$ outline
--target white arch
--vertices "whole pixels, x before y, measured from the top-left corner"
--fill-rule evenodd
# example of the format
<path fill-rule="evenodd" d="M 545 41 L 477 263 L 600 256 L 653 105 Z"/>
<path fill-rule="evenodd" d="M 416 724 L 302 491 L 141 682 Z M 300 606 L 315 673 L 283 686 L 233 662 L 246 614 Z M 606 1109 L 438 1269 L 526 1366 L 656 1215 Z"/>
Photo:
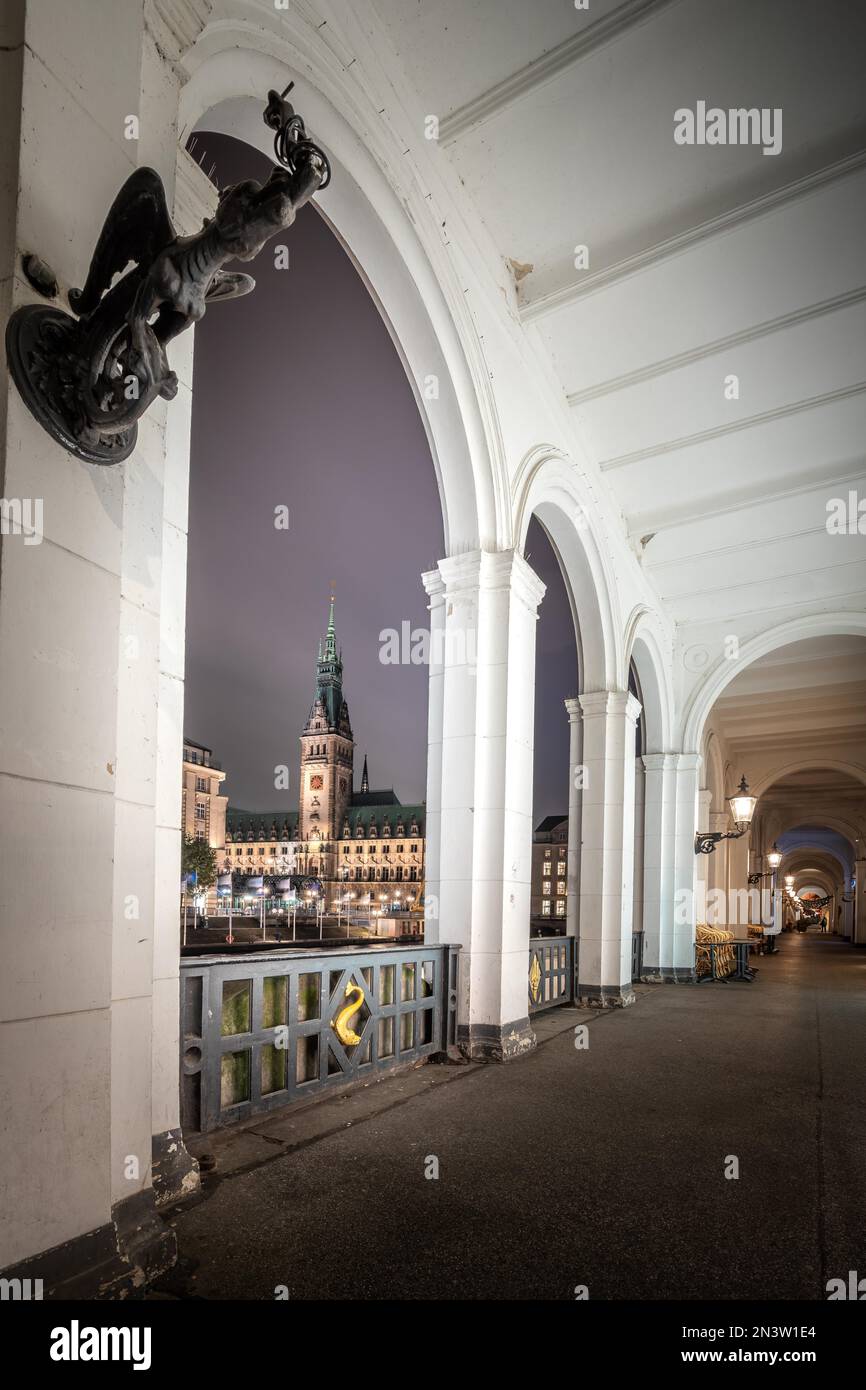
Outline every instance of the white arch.
<path fill-rule="evenodd" d="M 769 629 L 744 643 L 737 660 L 720 659 L 694 691 L 685 710 L 683 729 L 683 747 L 690 750 L 699 748 L 703 727 L 716 701 L 734 678 L 759 658 L 791 643 L 818 636 L 866 636 L 866 614 L 849 611 L 840 611 L 797 618 Z"/>
<path fill-rule="evenodd" d="M 624 641 L 624 659 L 626 672 L 632 659 L 636 667 L 641 693 L 646 736 L 646 753 L 666 752 L 671 748 L 673 696 L 671 677 L 672 665 L 669 651 L 666 660 L 664 654 L 666 646 L 662 629 L 657 617 L 646 605 L 640 605 L 633 610 L 625 626 Z"/>
<path fill-rule="evenodd" d="M 454 291 L 452 266 L 442 248 L 422 240 L 421 228 L 429 218 L 425 208 L 418 218 L 407 215 L 408 195 L 402 190 L 379 122 L 359 109 L 360 94 L 327 48 L 314 41 L 302 18 L 288 10 L 278 35 L 237 19 L 210 24 L 181 61 L 190 75 L 181 92 L 179 123 L 182 144 L 196 127 L 214 129 L 244 140 L 272 158 L 272 135 L 261 119 L 266 90 L 296 81 L 293 99 L 311 131 L 326 150 L 334 170 L 330 186 L 315 198 L 365 279 L 404 362 L 426 427 L 440 488 L 447 555 L 478 548 L 506 548 L 512 539 L 509 496 L 495 412 L 485 374 L 473 359 L 474 330 L 461 294 Z M 423 385 L 431 376 L 437 378 L 439 398 L 427 400 Z M 368 145 L 355 132 L 366 131 Z"/>
<path fill-rule="evenodd" d="M 705 732 L 703 758 L 704 784 L 712 795 L 712 807 L 715 812 L 719 813 L 727 809 L 725 794 L 726 786 L 726 768 L 718 735 L 712 729 Z"/>
<path fill-rule="evenodd" d="M 594 504 L 582 482 L 581 472 L 576 464 L 553 446 L 540 444 L 525 455 L 516 472 L 513 489 L 515 543 L 522 553 L 530 520 L 534 514 L 546 530 L 560 560 L 574 618 L 582 692 L 624 687 L 628 672 L 616 636 L 618 631 L 616 585 L 605 558 L 607 547 L 599 544 L 597 532 L 602 528 Z"/>
<path fill-rule="evenodd" d="M 772 789 L 775 784 L 785 777 L 803 771 L 836 771 L 848 776 L 866 786 L 866 768 L 856 764 L 829 759 L 812 757 L 793 762 L 777 769 L 773 769 L 752 788 L 753 794 L 759 798 Z"/>

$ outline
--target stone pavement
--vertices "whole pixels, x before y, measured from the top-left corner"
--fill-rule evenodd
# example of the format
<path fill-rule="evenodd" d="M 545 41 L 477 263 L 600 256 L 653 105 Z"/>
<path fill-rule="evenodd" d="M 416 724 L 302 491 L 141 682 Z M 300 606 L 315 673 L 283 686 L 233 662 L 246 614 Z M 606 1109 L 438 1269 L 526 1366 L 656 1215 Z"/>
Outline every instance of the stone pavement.
<path fill-rule="evenodd" d="M 778 956 L 762 958 L 756 983 L 642 987 L 634 1008 L 596 1013 L 560 1009 L 538 1020 L 539 1046 L 528 1057 L 507 1065 L 427 1066 L 302 1110 L 284 1111 L 206 1141 L 218 1162 L 203 1196 L 173 1212 L 182 1263 L 170 1286 L 181 1297 L 273 1299 L 276 1286 L 286 1285 L 290 1299 L 573 1299 L 576 1285 L 587 1285 L 590 1299 L 824 1299 L 827 1279 L 866 1269 L 866 954 L 832 937 L 783 935 Z M 589 1048 L 575 1049 L 573 1027 L 587 1021 Z M 739 1179 L 725 1179 L 728 1155 L 739 1159 Z M 428 1156 L 438 1158 L 439 1178 L 425 1178 Z"/>

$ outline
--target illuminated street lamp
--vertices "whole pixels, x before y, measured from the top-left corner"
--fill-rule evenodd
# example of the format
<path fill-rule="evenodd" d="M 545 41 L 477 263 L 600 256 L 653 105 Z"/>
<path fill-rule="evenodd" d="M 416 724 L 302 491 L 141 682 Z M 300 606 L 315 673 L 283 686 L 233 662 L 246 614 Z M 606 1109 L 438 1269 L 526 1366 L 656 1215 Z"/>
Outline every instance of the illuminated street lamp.
<path fill-rule="evenodd" d="M 783 857 L 775 842 L 772 848 L 767 855 L 767 861 L 771 871 L 774 872 L 779 868 Z"/>
<path fill-rule="evenodd" d="M 709 831 L 698 831 L 695 836 L 695 854 L 708 854 L 713 853 L 718 842 L 725 839 L 739 838 L 747 832 L 752 820 L 757 800 L 750 792 L 744 774 L 736 793 L 728 799 L 735 829 L 729 832 Z"/>

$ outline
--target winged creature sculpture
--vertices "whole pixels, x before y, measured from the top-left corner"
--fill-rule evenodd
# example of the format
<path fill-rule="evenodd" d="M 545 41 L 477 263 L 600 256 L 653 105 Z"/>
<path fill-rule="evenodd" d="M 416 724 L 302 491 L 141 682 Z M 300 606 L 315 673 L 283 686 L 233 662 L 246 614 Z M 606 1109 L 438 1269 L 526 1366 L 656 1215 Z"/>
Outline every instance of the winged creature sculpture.
<path fill-rule="evenodd" d="M 275 150 L 280 161 L 263 184 L 250 179 L 224 189 L 214 215 L 192 236 L 178 236 L 169 214 L 162 179 L 146 166 L 135 170 L 120 189 L 105 219 L 83 288 L 69 291 L 69 302 L 76 318 L 46 305 L 24 305 L 11 316 L 6 334 L 10 369 L 27 404 L 43 426 L 70 451 L 94 463 L 115 463 L 127 458 L 136 444 L 137 422 L 156 398 L 173 399 L 179 385 L 166 356 L 167 343 L 203 316 L 209 303 L 249 293 L 256 283 L 249 275 L 225 269 L 227 262 L 252 260 L 274 234 L 289 227 L 304 204 L 330 180 L 327 156 L 307 138 L 303 122 L 286 99 L 286 93 L 270 92 L 263 119 L 275 130 Z"/>

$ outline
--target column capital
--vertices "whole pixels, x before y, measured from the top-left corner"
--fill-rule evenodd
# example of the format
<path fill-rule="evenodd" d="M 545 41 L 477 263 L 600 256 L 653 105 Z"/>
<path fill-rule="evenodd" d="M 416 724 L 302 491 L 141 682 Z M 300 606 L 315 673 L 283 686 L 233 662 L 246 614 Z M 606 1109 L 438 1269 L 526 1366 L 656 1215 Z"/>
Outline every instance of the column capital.
<path fill-rule="evenodd" d="M 546 591 L 546 587 L 523 557 L 515 549 L 498 551 L 476 550 L 444 558 L 438 562 L 438 569 L 446 593 L 452 594 L 483 589 L 487 591 L 500 589 L 510 591 L 534 613 Z M 425 577 L 425 587 L 431 592 Z"/>
<path fill-rule="evenodd" d="M 580 721 L 582 712 L 579 697 L 566 697 L 564 703 L 570 723 L 575 723 Z"/>
<path fill-rule="evenodd" d="M 434 599 L 444 596 L 445 588 L 445 584 L 441 575 L 438 569 L 422 572 L 421 581 L 426 592 L 429 597 Z"/>
<path fill-rule="evenodd" d="M 603 716 L 620 715 L 635 723 L 643 706 L 630 691 L 624 690 L 587 691 L 577 697 L 584 719 Z"/>
<path fill-rule="evenodd" d="M 646 771 L 668 771 L 673 770 L 676 766 L 676 760 L 678 755 L 673 753 L 649 753 L 642 756 L 642 761 Z"/>

